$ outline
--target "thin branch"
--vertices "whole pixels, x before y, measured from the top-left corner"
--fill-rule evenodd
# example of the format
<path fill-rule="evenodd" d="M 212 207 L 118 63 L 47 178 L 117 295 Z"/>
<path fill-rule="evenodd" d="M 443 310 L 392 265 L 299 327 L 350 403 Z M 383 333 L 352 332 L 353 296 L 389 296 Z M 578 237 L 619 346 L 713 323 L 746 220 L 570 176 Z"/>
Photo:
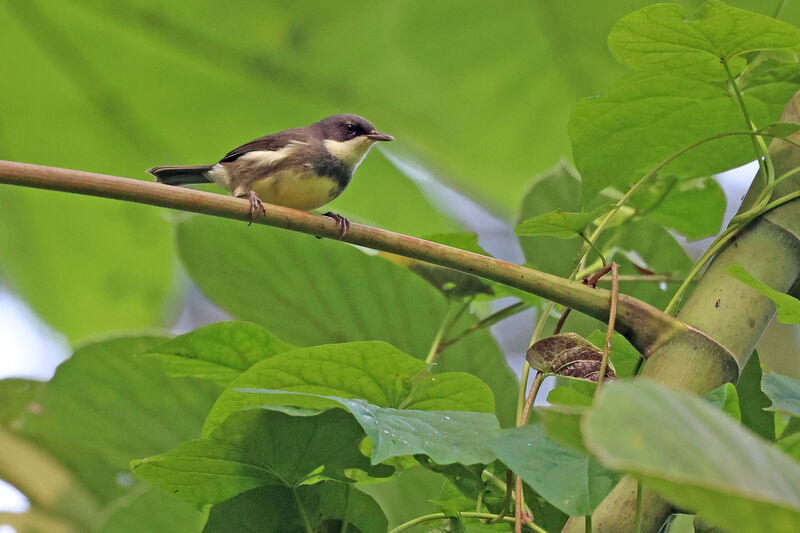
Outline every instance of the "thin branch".
<path fill-rule="evenodd" d="M 609 316 L 607 333 L 604 345 L 600 369 L 598 377 L 596 393 L 600 390 L 604 382 L 606 370 L 608 366 L 609 357 L 611 349 L 611 340 L 613 335 L 617 309 L 619 284 L 618 273 L 618 267 L 617 263 L 613 262 L 609 264 L 612 276 L 612 295 L 610 312 Z"/>
<path fill-rule="evenodd" d="M 530 305 L 520 301 L 503 308 L 473 324 L 469 327 L 457 335 L 441 343 L 438 348 L 438 353 L 442 352 L 468 335 L 478 330 L 488 328 L 497 323 L 513 315 L 528 309 Z"/>
<path fill-rule="evenodd" d="M 575 309 L 600 320 L 608 318 L 610 292 L 603 289 L 592 289 L 580 283 L 472 252 L 364 225 L 353 223 L 343 241 L 412 258 L 450 268 L 505 284 Z M 68 192 L 135 202 L 244 221 L 250 221 L 249 201 L 223 195 L 138 180 L 65 169 L 5 161 L 0 161 L 0 183 Z M 646 303 L 623 294 L 619 296 L 618 331 L 629 338 L 632 344 L 647 355 L 686 328 L 684 324 Z M 340 228 L 332 218 L 274 205 L 267 205 L 266 214 L 256 214 L 255 223 L 336 239 Z"/>

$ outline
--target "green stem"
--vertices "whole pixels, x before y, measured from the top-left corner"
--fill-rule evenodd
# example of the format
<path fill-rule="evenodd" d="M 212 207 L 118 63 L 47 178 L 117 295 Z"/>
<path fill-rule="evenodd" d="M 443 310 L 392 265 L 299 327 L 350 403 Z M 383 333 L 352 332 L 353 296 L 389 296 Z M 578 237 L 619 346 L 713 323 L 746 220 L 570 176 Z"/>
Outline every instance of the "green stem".
<path fill-rule="evenodd" d="M 642 211 L 637 211 L 635 216 L 644 217 L 656 210 L 663 202 L 678 182 L 677 178 L 672 177 L 669 184 L 664 191 L 655 202 Z"/>
<path fill-rule="evenodd" d="M 516 425 L 520 427 L 526 400 L 527 385 L 530 369 L 530 365 L 526 359 L 523 367 L 518 394 L 516 420 Z M 541 309 L 541 315 L 538 317 L 537 324 L 530 342 L 531 347 L 540 337 L 548 316 L 553 308 L 555 304 L 550 300 L 542 311 Z"/>
<path fill-rule="evenodd" d="M 389 533 L 399 533 L 418 525 L 437 520 L 454 517 L 450 514 L 446 513 L 434 513 L 427 515 L 421 516 L 408 521 L 400 525 L 389 531 Z M 497 519 L 499 515 L 489 513 L 469 512 L 459 512 L 457 516 L 461 518 L 480 519 L 489 519 L 487 520 Z M 524 524 L 537 533 L 547 533 L 546 531 L 532 522 L 527 522 Z M 513 524 L 514 520 L 512 517 L 503 517 L 499 520 Z"/>
<path fill-rule="evenodd" d="M 598 255 L 603 265 L 607 264 L 606 263 L 606 259 L 602 253 L 595 245 L 585 234 L 586 233 L 582 232 L 578 234 L 592 250 Z"/>
<path fill-rule="evenodd" d="M 584 528 L 586 533 L 592 533 L 593 528 L 592 525 L 592 518 L 591 514 L 587 514 L 586 516 L 585 514 Z"/>
<path fill-rule="evenodd" d="M 634 533 L 641 533 L 642 517 L 642 486 L 641 481 L 638 481 L 637 484 L 636 501 L 636 505 L 634 527 Z"/>
<path fill-rule="evenodd" d="M 616 320 L 616 316 L 619 292 L 618 265 L 614 262 L 609 265 L 611 270 L 612 278 L 612 292 L 610 309 L 608 323 L 607 334 L 605 340 L 601 362 L 595 394 L 598 394 L 604 382 L 611 349 L 611 341 L 614 331 L 614 325 Z"/>
<path fill-rule="evenodd" d="M 452 312 L 452 303 L 450 303 L 438 330 L 437 331 L 426 358 L 425 362 L 429 367 L 435 362 L 441 352 L 439 350 L 439 346 L 443 337 L 448 329 L 453 325 L 450 319 Z"/>
<path fill-rule="evenodd" d="M 761 136 L 758 135 L 751 137 L 751 140 L 756 158 L 759 163 L 759 174 L 766 179 L 765 185 L 771 184 L 774 178 L 774 171 L 768 149 Z M 742 92 L 731 71 L 727 60 L 723 58 L 721 61 L 727 74 L 730 87 L 734 93 L 737 102 L 744 118 L 747 127 L 753 132 L 757 132 L 757 129 L 751 119 L 743 98 Z"/>
<path fill-rule="evenodd" d="M 345 503 L 343 507 L 344 511 L 344 515 L 340 529 L 339 533 L 346 533 L 349 528 L 349 524 L 348 515 L 349 508 L 351 495 L 353 488 L 353 484 L 346 484 L 346 494 Z"/>
<path fill-rule="evenodd" d="M 708 260 L 714 255 L 732 238 L 744 227 L 754 219 L 770 210 L 775 208 L 799 197 L 800 197 L 800 191 L 795 191 L 763 206 L 756 211 L 751 210 L 736 217 L 731 222 L 727 230 L 720 235 L 703 254 L 699 260 L 695 263 L 687 276 L 674 295 L 665 309 L 665 313 L 670 314 L 674 314 L 678 303 L 683 293 Z M 743 218 L 737 218 L 743 215 L 747 215 Z"/>
<path fill-rule="evenodd" d="M 291 491 L 293 496 L 300 515 L 303 521 L 304 527 L 307 533 L 314 533 L 313 528 L 310 522 L 309 518 L 297 493 L 296 488 L 292 487 Z"/>

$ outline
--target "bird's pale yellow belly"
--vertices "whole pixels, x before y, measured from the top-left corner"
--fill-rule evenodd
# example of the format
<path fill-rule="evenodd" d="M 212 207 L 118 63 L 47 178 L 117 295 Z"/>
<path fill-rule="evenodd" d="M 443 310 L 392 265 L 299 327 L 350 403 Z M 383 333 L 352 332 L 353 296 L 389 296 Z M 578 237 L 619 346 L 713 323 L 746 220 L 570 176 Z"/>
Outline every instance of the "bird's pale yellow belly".
<path fill-rule="evenodd" d="M 297 173 L 289 171 L 276 172 L 268 177 L 253 183 L 252 188 L 263 202 L 304 210 L 309 210 L 318 208 L 334 199 L 341 192 L 336 181 L 328 177 L 320 177 L 310 171 L 303 173 Z"/>

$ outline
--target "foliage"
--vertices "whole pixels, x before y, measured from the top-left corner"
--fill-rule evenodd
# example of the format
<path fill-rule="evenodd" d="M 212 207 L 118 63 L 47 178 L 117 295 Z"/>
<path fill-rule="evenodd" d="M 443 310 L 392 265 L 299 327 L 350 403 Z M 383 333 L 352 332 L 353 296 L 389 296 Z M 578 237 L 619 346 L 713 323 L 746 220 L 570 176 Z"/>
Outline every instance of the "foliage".
<path fill-rule="evenodd" d="M 524 397 L 489 327 L 498 320 L 535 306 L 541 330 L 552 327 L 552 304 L 492 282 L 404 258 L 280 230 L 207 217 L 174 215 L 175 252 L 192 284 L 232 318 L 173 337 L 137 332 L 79 346 L 48 383 L 17 379 L 0 381 L 0 475 L 30 498 L 31 512 L 4 519 L 21 531 L 163 531 L 400 532 L 419 524 L 427 531 L 507 531 L 517 498 L 528 527 L 557 531 L 569 518 L 592 514 L 625 475 L 707 522 L 730 531 L 795 531 L 800 520 L 800 380 L 763 370 L 754 355 L 738 380 L 697 397 L 636 378 L 645 357 L 619 333 L 606 348 L 606 325 L 572 312 L 562 333 L 535 340 L 527 357 L 533 369 L 560 379 L 528 426 L 521 418 Z M 697 240 L 720 231 L 726 200 L 711 175 L 759 158 L 762 164 L 754 200 L 722 236 L 729 239 L 782 196 L 764 139 L 791 137 L 799 126 L 780 122 L 781 111 L 800 86 L 800 30 L 786 22 L 710 0 L 690 15 L 678 4 L 649 5 L 626 15 L 609 31 L 608 48 L 629 72 L 594 97 L 577 101 L 567 122 L 574 163 L 554 161 L 567 151 L 564 110 L 574 98 L 600 89 L 553 79 L 547 63 L 533 66 L 546 41 L 526 26 L 533 15 L 570 13 L 566 7 L 518 6 L 521 11 L 483 17 L 489 8 L 480 2 L 447 6 L 447 18 L 425 3 L 369 4 L 344 16 L 340 6 L 318 1 L 314 18 L 306 6 L 260 4 L 235 20 L 219 5 L 187 14 L 174 5 L 90 2 L 83 9 L 60 1 L 47 13 L 34 2 L 6 7 L 13 20 L 4 39 L 29 45 L 24 35 L 51 28 L 45 48 L 70 42 L 52 19 L 95 28 L 103 15 L 114 23 L 91 34 L 110 36 L 130 20 L 141 30 L 163 29 L 171 52 L 149 34 L 114 40 L 97 58 L 113 58 L 116 80 L 130 89 L 130 100 L 95 76 L 77 47 L 64 47 L 65 63 L 84 64 L 83 79 L 64 96 L 57 119 L 68 122 L 106 101 L 105 117 L 128 122 L 122 131 L 109 122 L 93 130 L 90 153 L 70 138 L 47 153 L 27 153 L 19 142 L 50 109 L 25 108 L 25 124 L 10 138 L 9 155 L 121 173 L 151 166 L 146 157 L 207 158 L 219 137 L 242 135 L 242 123 L 272 129 L 347 104 L 406 141 L 407 154 L 370 155 L 353 187 L 334 206 L 360 220 L 486 255 L 482 247 L 404 175 L 415 157 L 504 214 L 521 195 L 514 236 L 531 267 L 579 281 L 612 260 L 620 264 L 620 293 L 669 311 L 706 261 L 692 264 L 674 234 Z M 0 258 L 3 280 L 72 341 L 116 329 L 163 325 L 178 301 L 168 223 L 154 209 L 14 190 L 0 194 Z M 748 295 L 773 299 L 781 322 L 799 324 L 798 300 L 732 264 L 726 271 Z M 576 47 L 621 16 L 623 12 L 593 5 L 571 23 Z M 589 46 L 583 59 L 608 82 L 621 70 Z M 166 101 L 131 80 L 131 74 L 184 88 Z M 211 78 L 214 92 L 233 95 L 226 109 L 200 105 Z M 51 65 L 32 74 L 38 91 L 66 65 Z M 547 86 L 547 97 L 518 90 L 533 80 Z M 234 48 L 218 40 L 226 30 L 242 35 Z M 8 101 L 27 88 L 5 84 L 0 92 Z M 605 385 L 594 384 L 606 355 L 610 358 Z M 522 495 L 508 483 L 507 468 L 521 478 Z M 43 208 L 65 223 L 56 227 L 39 214 Z M 437 94 L 451 85 L 465 88 L 441 100 Z M 348 45 L 354 57 L 332 49 Z M 197 32 L 212 21 L 216 32 Z"/>

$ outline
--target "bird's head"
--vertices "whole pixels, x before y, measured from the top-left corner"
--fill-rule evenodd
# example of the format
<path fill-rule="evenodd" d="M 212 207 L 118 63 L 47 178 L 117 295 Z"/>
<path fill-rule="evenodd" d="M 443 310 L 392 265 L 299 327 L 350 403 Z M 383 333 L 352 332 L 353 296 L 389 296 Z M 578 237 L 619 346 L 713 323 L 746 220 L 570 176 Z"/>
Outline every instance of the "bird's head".
<path fill-rule="evenodd" d="M 370 148 L 378 141 L 391 141 L 395 138 L 388 134 L 379 132 L 371 122 L 364 118 L 353 114 L 340 114 L 324 118 L 316 124 L 323 138 L 323 142 L 328 151 L 339 159 L 353 168 L 357 167 L 366 155 Z"/>

